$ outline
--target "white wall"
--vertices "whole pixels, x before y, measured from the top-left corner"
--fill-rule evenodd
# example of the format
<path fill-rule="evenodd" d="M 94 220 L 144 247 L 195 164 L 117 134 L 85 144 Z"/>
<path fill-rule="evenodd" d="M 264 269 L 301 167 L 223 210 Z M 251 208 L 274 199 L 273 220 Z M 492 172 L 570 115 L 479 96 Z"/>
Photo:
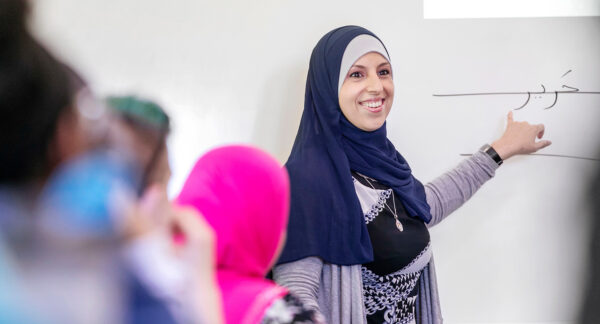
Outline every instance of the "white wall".
<path fill-rule="evenodd" d="M 256 144 L 285 161 L 293 142 L 302 111 L 305 78 L 312 48 L 323 34 L 335 27 L 348 24 L 363 25 L 380 36 L 387 45 L 394 66 L 396 90 L 395 106 L 388 120 L 389 137 L 410 162 L 417 177 L 427 182 L 459 162 L 461 153 L 470 153 L 501 134 L 505 114 L 525 100 L 523 96 L 433 98 L 432 93 L 453 92 L 537 91 L 542 83 L 550 90 L 565 84 L 587 91 L 600 91 L 600 17 L 424 20 L 422 1 L 230 1 L 38 0 L 35 13 L 34 27 L 47 44 L 83 72 L 100 94 L 136 92 L 159 100 L 173 117 L 175 129 L 169 141 L 174 174 L 170 190 L 175 195 L 196 158 L 210 148 L 223 143 L 240 142 Z M 514 158 L 499 169 L 497 177 L 432 233 L 443 310 L 448 323 L 480 322 L 493 323 L 571 322 L 575 320 L 583 282 L 586 239 L 586 224 L 580 199 L 590 170 L 600 162 L 560 158 L 532 156 Z M 515 118 L 547 123 L 547 136 L 555 143 L 544 153 L 577 155 L 598 158 L 600 96 L 582 95 L 561 96 L 555 108 L 543 110 L 553 99 L 547 95 L 532 99 L 530 105 L 517 113 Z M 574 72 L 560 78 L 569 68 Z"/>

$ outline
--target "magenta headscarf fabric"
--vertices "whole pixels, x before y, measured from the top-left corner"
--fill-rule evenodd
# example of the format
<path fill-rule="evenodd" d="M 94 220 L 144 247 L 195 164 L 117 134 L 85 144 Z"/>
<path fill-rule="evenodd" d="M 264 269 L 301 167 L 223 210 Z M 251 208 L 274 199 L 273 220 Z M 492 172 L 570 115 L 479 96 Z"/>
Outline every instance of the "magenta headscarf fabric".
<path fill-rule="evenodd" d="M 259 149 L 247 146 L 227 146 L 212 150 L 198 160 L 186 181 L 177 200 L 177 204 L 195 207 L 204 217 L 216 232 L 217 260 L 217 274 L 223 300 L 224 311 L 227 323 L 253 324 L 260 322 L 266 309 L 276 299 L 286 294 L 287 290 L 264 278 L 274 261 L 287 226 L 289 206 L 289 182 L 287 172 L 274 158 Z"/>

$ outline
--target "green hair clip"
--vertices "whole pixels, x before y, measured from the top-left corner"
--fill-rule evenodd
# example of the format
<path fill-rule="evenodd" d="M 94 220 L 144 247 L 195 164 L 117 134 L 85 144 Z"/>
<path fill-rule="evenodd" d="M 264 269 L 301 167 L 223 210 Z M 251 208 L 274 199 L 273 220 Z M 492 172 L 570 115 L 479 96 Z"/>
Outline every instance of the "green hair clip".
<path fill-rule="evenodd" d="M 106 99 L 107 104 L 112 110 L 125 117 L 137 122 L 159 129 L 169 129 L 169 118 L 162 108 L 157 104 L 148 100 L 141 99 L 135 96 L 111 96 Z"/>

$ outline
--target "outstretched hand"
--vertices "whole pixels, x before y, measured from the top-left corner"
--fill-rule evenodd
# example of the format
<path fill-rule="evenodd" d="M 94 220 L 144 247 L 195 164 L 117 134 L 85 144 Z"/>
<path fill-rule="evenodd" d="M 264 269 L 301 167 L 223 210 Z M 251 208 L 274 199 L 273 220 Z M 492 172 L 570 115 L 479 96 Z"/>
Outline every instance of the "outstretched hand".
<path fill-rule="evenodd" d="M 492 146 L 504 161 L 515 155 L 522 154 L 528 154 L 536 152 L 541 149 L 550 145 L 552 143 L 548 140 L 541 140 L 544 134 L 545 129 L 543 124 L 532 125 L 526 122 L 513 121 L 513 114 L 512 111 L 508 113 L 507 120 L 507 125 L 505 131 L 501 137 L 492 143 Z"/>

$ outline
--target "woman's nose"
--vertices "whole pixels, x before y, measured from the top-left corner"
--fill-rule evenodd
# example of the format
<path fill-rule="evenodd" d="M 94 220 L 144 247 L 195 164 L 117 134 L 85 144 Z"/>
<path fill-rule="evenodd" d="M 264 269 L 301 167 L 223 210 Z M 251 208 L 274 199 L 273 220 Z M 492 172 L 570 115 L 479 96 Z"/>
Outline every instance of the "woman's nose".
<path fill-rule="evenodd" d="M 367 79 L 367 91 L 377 93 L 383 90 L 383 85 L 381 80 L 377 74 L 375 73 L 376 74 L 371 74 Z"/>

